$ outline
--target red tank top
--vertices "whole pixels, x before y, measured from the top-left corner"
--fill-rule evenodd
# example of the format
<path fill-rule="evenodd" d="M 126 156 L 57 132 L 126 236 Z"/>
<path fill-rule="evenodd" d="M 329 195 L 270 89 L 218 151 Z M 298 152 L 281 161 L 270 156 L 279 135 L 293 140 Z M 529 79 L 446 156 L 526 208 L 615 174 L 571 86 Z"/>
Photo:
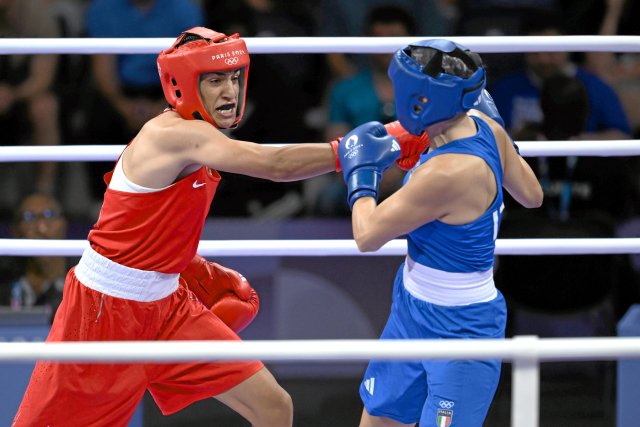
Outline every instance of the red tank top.
<path fill-rule="evenodd" d="M 113 261 L 125 266 L 142 270 L 173 274 L 183 271 L 196 253 L 204 223 L 221 177 L 215 170 L 209 171 L 205 166 L 168 187 L 157 192 L 145 193 L 129 193 L 107 188 L 98 221 L 90 232 L 88 238 L 92 248 L 100 254 Z M 105 174 L 105 183 L 109 184 L 113 171 Z"/>

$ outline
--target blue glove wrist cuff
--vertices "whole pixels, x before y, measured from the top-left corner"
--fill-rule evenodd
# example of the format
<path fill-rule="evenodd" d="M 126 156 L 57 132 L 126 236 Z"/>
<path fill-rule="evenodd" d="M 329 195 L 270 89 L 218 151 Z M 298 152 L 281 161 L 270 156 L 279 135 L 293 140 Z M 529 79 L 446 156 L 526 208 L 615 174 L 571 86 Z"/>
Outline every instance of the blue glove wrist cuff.
<path fill-rule="evenodd" d="M 476 105 L 472 108 L 479 110 L 500 124 L 504 129 L 505 124 L 497 108 L 493 99 L 489 93 L 485 88 L 481 94 Z"/>
<path fill-rule="evenodd" d="M 373 168 L 361 168 L 353 171 L 349 176 L 347 181 L 348 195 L 348 202 L 351 209 L 356 200 L 362 197 L 369 196 L 377 200 L 378 190 L 382 175 L 380 171 Z"/>

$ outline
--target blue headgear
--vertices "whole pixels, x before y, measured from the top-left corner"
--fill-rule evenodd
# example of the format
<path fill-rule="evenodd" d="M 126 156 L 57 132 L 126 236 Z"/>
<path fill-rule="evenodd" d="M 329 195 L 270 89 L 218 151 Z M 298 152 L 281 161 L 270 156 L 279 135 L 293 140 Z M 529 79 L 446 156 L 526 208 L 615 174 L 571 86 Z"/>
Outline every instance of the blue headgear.
<path fill-rule="evenodd" d="M 420 41 L 397 51 L 390 63 L 388 74 L 393 83 L 395 94 L 396 112 L 399 120 L 403 127 L 414 135 L 420 135 L 429 125 L 450 119 L 461 112 L 470 110 L 478 99 L 486 83 L 486 74 L 479 55 L 471 52 L 465 47 L 448 40 L 436 39 Z M 444 53 L 462 60 L 473 73 L 466 78 L 444 73 L 442 67 L 442 61 Z"/>

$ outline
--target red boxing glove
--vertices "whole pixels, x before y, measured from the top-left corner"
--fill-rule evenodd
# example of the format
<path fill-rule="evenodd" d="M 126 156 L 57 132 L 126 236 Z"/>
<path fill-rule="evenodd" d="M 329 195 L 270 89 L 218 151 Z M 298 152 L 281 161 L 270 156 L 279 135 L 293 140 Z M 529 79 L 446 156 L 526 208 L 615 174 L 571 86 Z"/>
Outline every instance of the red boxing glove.
<path fill-rule="evenodd" d="M 259 298 L 257 293 L 250 285 L 246 278 L 236 271 L 208 261 L 197 254 L 180 276 L 197 298 L 229 327 L 236 332 L 240 332 L 250 324 L 257 315 L 259 308 Z"/>
<path fill-rule="evenodd" d="M 430 143 L 430 140 L 425 130 L 420 136 L 413 135 L 403 128 L 399 121 L 395 121 L 390 123 L 385 124 L 385 128 L 389 134 L 397 140 L 401 147 L 401 155 L 396 161 L 397 165 L 403 170 L 407 171 L 414 167 L 419 160 L 421 155 L 426 151 Z"/>
<path fill-rule="evenodd" d="M 396 161 L 397 165 L 403 170 L 407 171 L 414 167 L 419 160 L 420 156 L 426 151 L 430 143 L 430 140 L 425 130 L 420 136 L 414 135 L 405 130 L 398 120 L 384 125 L 387 133 L 395 138 L 398 142 L 401 148 L 401 155 Z M 336 172 L 341 172 L 340 160 L 338 154 L 338 145 L 342 138 L 340 136 L 335 140 L 329 142 L 336 157 Z"/>

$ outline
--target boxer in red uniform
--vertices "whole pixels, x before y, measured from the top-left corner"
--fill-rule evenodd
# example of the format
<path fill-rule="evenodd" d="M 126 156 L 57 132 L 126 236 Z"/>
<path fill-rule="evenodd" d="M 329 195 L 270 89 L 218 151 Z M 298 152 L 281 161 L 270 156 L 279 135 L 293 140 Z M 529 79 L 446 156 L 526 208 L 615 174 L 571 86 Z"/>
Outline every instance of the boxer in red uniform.
<path fill-rule="evenodd" d="M 201 232 L 220 179 L 218 170 L 278 181 L 299 180 L 338 170 L 337 142 L 269 147 L 245 141 L 232 140 L 218 129 L 234 127 L 243 116 L 250 58 L 245 43 L 237 34 L 229 36 L 198 26 L 183 33 L 171 47 L 158 55 L 158 69 L 169 109 L 147 122 L 124 150 L 112 171 L 105 176 L 107 186 L 100 215 L 88 238 L 90 244 L 78 264 L 67 275 L 62 302 L 46 341 L 207 340 L 239 340 L 237 333 L 255 317 L 259 298 L 242 275 L 196 255 Z M 37 364 L 14 421 L 13 426 L 125 426 L 147 389 L 164 414 L 171 414 L 198 400 L 214 396 L 256 426 L 275 427 L 292 425 L 293 412 L 291 399 L 260 361 L 159 364 L 65 364 L 42 361 Z M 428 144 L 428 137 L 411 135 L 395 122 L 386 128 L 402 146 L 399 166 L 411 168 Z"/>

